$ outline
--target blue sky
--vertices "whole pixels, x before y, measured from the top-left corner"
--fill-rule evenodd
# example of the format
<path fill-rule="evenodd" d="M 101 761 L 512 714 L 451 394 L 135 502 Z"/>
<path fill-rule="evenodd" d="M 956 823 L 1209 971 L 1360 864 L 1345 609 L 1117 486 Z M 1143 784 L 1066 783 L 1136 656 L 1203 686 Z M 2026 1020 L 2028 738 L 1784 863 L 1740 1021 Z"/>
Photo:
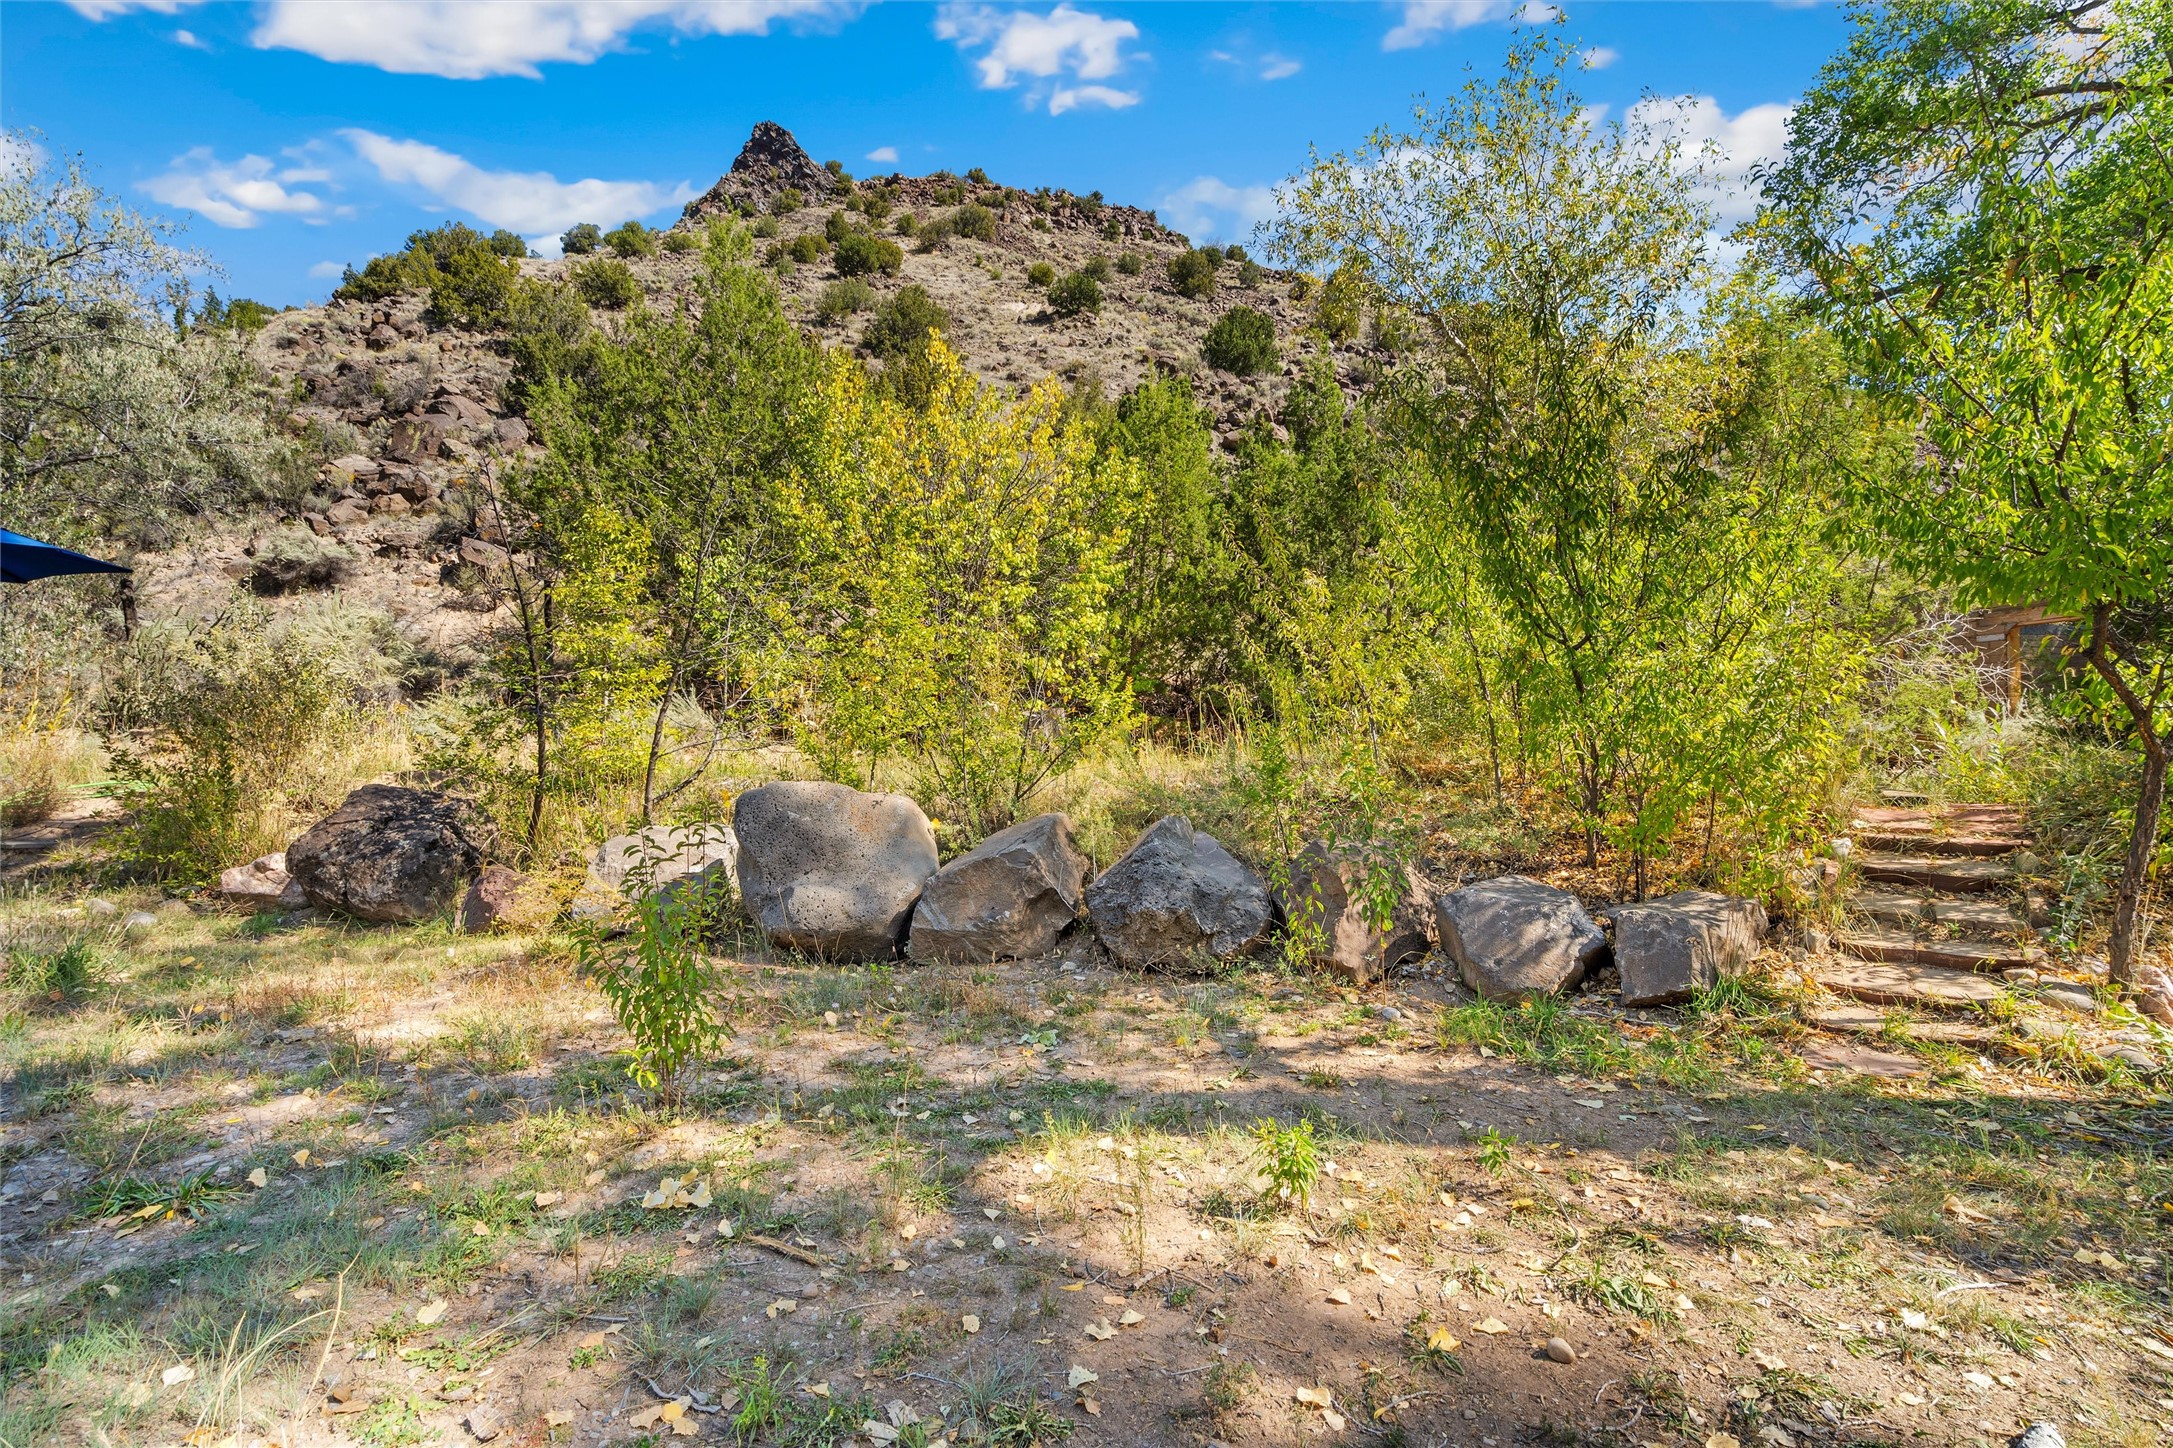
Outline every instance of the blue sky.
<path fill-rule="evenodd" d="M 1553 13 L 1535 0 L 1401 0 L 1336 4 L 863 4 L 848 0 L 262 0 L 248 5 L 159 0 L 0 4 L 0 126 L 35 130 L 47 151 L 82 151 L 107 190 L 187 223 L 186 240 L 224 267 L 222 289 L 281 305 L 322 299 L 343 264 L 398 245 L 409 230 L 449 217 L 547 239 L 577 220 L 666 222 L 727 168 L 755 120 L 784 123 L 819 161 L 837 157 L 855 174 L 982 167 L 1005 184 L 1061 186 L 1151 208 L 1197 239 L 1241 239 L 1269 208 L 1273 184 L 1303 165 L 1310 145 L 1333 151 L 1406 114 L 1414 95 L 1452 92 L 1468 67 L 1494 68 L 1519 22 Z M 1617 113 L 1659 96 L 1687 138 L 1721 145 L 1735 177 L 1782 145 L 1787 108 L 1844 38 L 1845 18 L 1831 5 L 1568 0 L 1567 29 L 1590 54 L 1584 97 Z M 1750 206 L 1747 189 L 1730 183 L 1720 198 L 1724 215 Z"/>

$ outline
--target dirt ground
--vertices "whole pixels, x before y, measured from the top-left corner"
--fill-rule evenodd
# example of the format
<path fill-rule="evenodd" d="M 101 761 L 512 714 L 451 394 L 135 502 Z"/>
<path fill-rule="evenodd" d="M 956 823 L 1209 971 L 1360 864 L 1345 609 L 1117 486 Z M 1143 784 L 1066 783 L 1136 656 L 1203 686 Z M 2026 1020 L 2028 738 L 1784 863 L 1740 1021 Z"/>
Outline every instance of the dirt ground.
<path fill-rule="evenodd" d="M 992 968 L 822 967 L 740 945 L 715 963 L 732 1035 L 671 1112 L 628 1082 L 612 1016 L 554 943 L 220 912 L 196 904 L 23 888 L 0 903 L 16 984 L 0 1028 L 0 1441 L 9 1444 L 639 1444 L 681 1437 L 746 1443 L 1505 1444 L 1982 1444 L 2051 1419 L 2074 1445 L 2162 1443 L 2173 1416 L 2166 1226 L 2173 1221 L 2173 1109 L 2138 1076 L 2077 1049 L 1978 1053 L 1892 1034 L 1868 1053 L 1806 1028 L 1824 1001 L 1777 949 L 1761 978 L 1683 1011 L 1624 1012 L 1598 991 L 1536 1009 L 1501 1009 L 1426 971 L 1362 992 L 1258 963 L 1212 979 L 1121 972 L 1083 940 L 1053 958 Z M 1262 1121 L 1287 1149 L 1308 1128 L 1319 1158 L 1309 1202 L 1268 1187 Z M 1848 1070 L 1900 1058 L 1912 1075 Z"/>

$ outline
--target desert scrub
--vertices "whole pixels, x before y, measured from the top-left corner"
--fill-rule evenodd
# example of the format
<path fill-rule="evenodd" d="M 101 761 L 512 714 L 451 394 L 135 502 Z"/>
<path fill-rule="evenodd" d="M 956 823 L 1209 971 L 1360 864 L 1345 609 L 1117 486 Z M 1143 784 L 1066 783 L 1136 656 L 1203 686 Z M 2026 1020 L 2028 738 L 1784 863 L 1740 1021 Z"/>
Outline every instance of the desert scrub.
<path fill-rule="evenodd" d="M 876 295 L 872 287 L 859 277 L 849 277 L 827 283 L 818 295 L 816 306 L 816 314 L 819 320 L 827 324 L 868 309 L 875 305 Z"/>
<path fill-rule="evenodd" d="M 567 277 L 575 292 L 588 305 L 609 310 L 622 310 L 638 302 L 642 295 L 640 285 L 625 262 L 615 257 L 595 257 L 577 264 L 568 270 Z"/>
<path fill-rule="evenodd" d="M 1053 314 L 1062 318 L 1098 314 L 1103 299 L 1100 286 L 1094 278 L 1082 272 L 1073 272 L 1059 279 L 1048 289 L 1048 301 Z"/>
<path fill-rule="evenodd" d="M 833 263 L 840 277 L 858 277 L 878 272 L 894 276 L 903 265 L 903 250 L 897 243 L 884 238 L 858 232 L 850 232 L 834 242 Z"/>
<path fill-rule="evenodd" d="M 969 202 L 956 208 L 949 218 L 949 227 L 952 234 L 962 238 L 985 241 L 994 241 L 996 233 L 996 220 L 993 212 L 978 203 Z"/>
<path fill-rule="evenodd" d="M 887 360 L 898 358 L 926 346 L 930 332 L 945 333 L 951 325 L 951 318 L 920 285 L 908 285 L 884 301 L 877 309 L 862 337 L 862 346 L 874 356 Z"/>
<path fill-rule="evenodd" d="M 1266 315 L 1252 308 L 1239 306 L 1226 313 L 1209 328 L 1203 341 L 1203 356 L 1214 368 L 1242 376 L 1272 370 L 1277 360 L 1274 324 Z"/>
<path fill-rule="evenodd" d="M 654 257 L 658 248 L 657 236 L 638 220 L 630 220 L 602 235 L 601 241 L 618 257 L 627 259 Z"/>
<path fill-rule="evenodd" d="M 301 529 L 291 529 L 275 534 L 257 547 L 246 579 L 252 591 L 264 597 L 330 589 L 344 582 L 352 573 L 356 555 L 342 545 Z"/>
<path fill-rule="evenodd" d="M 1195 299 L 1205 299 L 1214 293 L 1216 278 L 1216 263 L 1205 250 L 1195 249 L 1173 258 L 1169 265 L 1169 275 L 1172 287 L 1179 295 Z"/>

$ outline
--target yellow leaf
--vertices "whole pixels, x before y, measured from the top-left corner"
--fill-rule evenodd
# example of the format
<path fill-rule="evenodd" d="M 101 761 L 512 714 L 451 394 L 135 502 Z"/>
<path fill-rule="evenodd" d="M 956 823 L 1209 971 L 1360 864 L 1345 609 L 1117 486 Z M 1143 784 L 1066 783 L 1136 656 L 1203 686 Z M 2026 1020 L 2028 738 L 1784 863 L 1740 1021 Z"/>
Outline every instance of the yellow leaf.
<path fill-rule="evenodd" d="M 1431 1351 L 1452 1352 L 1460 1346 L 1460 1342 L 1446 1326 L 1436 1326 L 1428 1337 L 1427 1347 Z"/>
<path fill-rule="evenodd" d="M 446 1299 L 437 1299 L 418 1309 L 415 1315 L 418 1323 L 425 1326 L 434 1325 L 444 1316 L 448 1305 Z"/>
<path fill-rule="evenodd" d="M 766 1310 L 766 1316 L 773 1320 L 781 1315 L 790 1314 L 796 1311 L 797 1303 L 795 1299 L 786 1298 L 773 1301 Z"/>
<path fill-rule="evenodd" d="M 1086 1335 L 1099 1341 L 1105 1341 L 1116 1336 L 1116 1329 L 1105 1317 L 1095 1323 L 1086 1325 L 1084 1329 Z"/>
<path fill-rule="evenodd" d="M 1340 1305 L 1349 1305 L 1352 1301 L 1351 1295 L 1346 1289 L 1334 1288 L 1327 1295 L 1327 1301 Z"/>
<path fill-rule="evenodd" d="M 1325 1387 L 1316 1387 L 1302 1386 L 1294 1390 L 1295 1401 L 1324 1408 L 1333 1407 L 1333 1391 Z"/>
<path fill-rule="evenodd" d="M 187 1364 L 178 1364 L 165 1369 L 161 1376 L 163 1386 L 172 1387 L 193 1380 L 196 1375 L 194 1368 Z"/>
<path fill-rule="evenodd" d="M 550 1410 L 545 1414 L 547 1427 L 567 1426 L 573 1422 L 574 1416 L 570 1411 L 560 1410 Z"/>
<path fill-rule="evenodd" d="M 249 1173 L 247 1180 L 253 1186 L 260 1189 L 264 1188 L 268 1182 L 268 1175 L 266 1169 L 260 1166 Z"/>
<path fill-rule="evenodd" d="M 1144 1315 L 1134 1310 L 1126 1309 L 1118 1319 L 1118 1325 L 1123 1326 L 1132 1326 L 1145 1321 Z"/>
<path fill-rule="evenodd" d="M 964 1314 L 961 1319 L 961 1326 L 968 1335 L 979 1333 L 981 1326 L 980 1319 L 975 1314 Z"/>
<path fill-rule="evenodd" d="M 293 1154 L 292 1159 L 297 1167 L 306 1166 L 311 1154 L 309 1149 L 303 1148 Z"/>
<path fill-rule="evenodd" d="M 1082 1282 L 1063 1283 L 1060 1287 L 1060 1290 L 1071 1292 L 1078 1292 L 1083 1290 L 1086 1284 Z"/>
<path fill-rule="evenodd" d="M 1080 1365 L 1075 1364 L 1069 1369 L 1068 1384 L 1071 1389 L 1075 1390 L 1098 1381 L 1098 1374 Z"/>
<path fill-rule="evenodd" d="M 1477 1332 L 1488 1335 L 1498 1335 L 1510 1331 L 1508 1325 L 1500 1321 L 1497 1317 L 1489 1316 L 1472 1329 Z"/>
<path fill-rule="evenodd" d="M 1332 1408 L 1325 1408 L 1323 1412 L 1323 1422 L 1331 1432 L 1342 1432 L 1346 1425 L 1346 1421 L 1342 1415 Z"/>
<path fill-rule="evenodd" d="M 533 1200 L 536 1208 L 545 1208 L 555 1204 L 562 1200 L 562 1193 L 546 1191 L 536 1193 Z"/>

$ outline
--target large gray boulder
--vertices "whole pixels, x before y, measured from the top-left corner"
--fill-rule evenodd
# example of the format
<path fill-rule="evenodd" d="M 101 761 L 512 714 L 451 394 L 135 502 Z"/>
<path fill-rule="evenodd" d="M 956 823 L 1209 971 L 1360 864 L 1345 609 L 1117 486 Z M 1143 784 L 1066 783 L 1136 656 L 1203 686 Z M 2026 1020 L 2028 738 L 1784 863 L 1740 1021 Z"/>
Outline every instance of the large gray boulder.
<path fill-rule="evenodd" d="M 353 791 L 340 806 L 290 845 L 285 853 L 288 870 L 312 904 L 376 922 L 411 922 L 435 916 L 453 907 L 499 845 L 498 830 L 472 802 L 445 794 L 374 783 Z"/>
<path fill-rule="evenodd" d="M 1622 1004 L 1636 1006 L 1688 1001 L 1696 990 L 1708 988 L 1724 977 L 1738 975 L 1758 955 L 1769 921 L 1759 901 L 1692 890 L 1651 901 L 1614 907 L 1614 959 L 1620 972 Z"/>
<path fill-rule="evenodd" d="M 1523 876 L 1511 874 L 1441 895 L 1436 902 L 1436 922 L 1441 949 L 1456 963 L 1465 982 L 1484 998 L 1509 1000 L 1555 994 L 1577 983 L 1607 953 L 1606 937 L 1573 895 Z"/>
<path fill-rule="evenodd" d="M 1211 837 L 1195 830 L 1186 818 L 1172 814 L 1149 826 L 1127 853 L 1086 888 L 1087 904 L 1095 933 L 1118 963 L 1130 966 L 1179 966 L 1207 957 L 1223 959 L 1249 954 L 1264 945 L 1275 917 L 1267 884 Z"/>
<path fill-rule="evenodd" d="M 907 955 L 921 962 L 982 962 L 1039 956 L 1053 949 L 1059 936 L 1076 921 L 1081 911 L 1089 861 L 1076 847 L 1069 817 L 1051 812 L 1010 826 L 944 866 L 929 880 L 913 912 L 907 940 Z"/>
<path fill-rule="evenodd" d="M 722 824 L 706 822 L 683 826 L 652 825 L 634 833 L 607 838 L 592 855 L 583 885 L 571 908 L 576 919 L 600 919 L 616 913 L 623 901 L 644 886 L 648 895 L 675 898 L 686 891 L 706 893 L 715 882 L 736 888 L 739 845 L 733 829 Z"/>
<path fill-rule="evenodd" d="M 1406 865 L 1370 856 L 1361 849 L 1313 840 L 1292 861 L 1288 888 L 1277 891 L 1277 903 L 1291 935 L 1311 939 L 1314 962 L 1361 985 L 1377 980 L 1408 960 L 1423 958 L 1433 947 L 1433 910 L 1424 882 Z M 1392 895 L 1387 929 L 1376 928 L 1370 900 L 1384 890 Z"/>
<path fill-rule="evenodd" d="M 309 900 L 288 871 L 284 852 L 273 852 L 244 865 L 222 870 L 217 894 L 226 903 L 254 911 L 291 911 L 306 907 Z"/>
<path fill-rule="evenodd" d="M 894 959 L 917 899 L 940 862 L 930 822 L 914 801 L 899 795 L 864 793 L 836 783 L 788 782 L 761 786 L 739 795 L 734 813 L 740 891 L 748 913 L 773 944 L 832 959 Z"/>

